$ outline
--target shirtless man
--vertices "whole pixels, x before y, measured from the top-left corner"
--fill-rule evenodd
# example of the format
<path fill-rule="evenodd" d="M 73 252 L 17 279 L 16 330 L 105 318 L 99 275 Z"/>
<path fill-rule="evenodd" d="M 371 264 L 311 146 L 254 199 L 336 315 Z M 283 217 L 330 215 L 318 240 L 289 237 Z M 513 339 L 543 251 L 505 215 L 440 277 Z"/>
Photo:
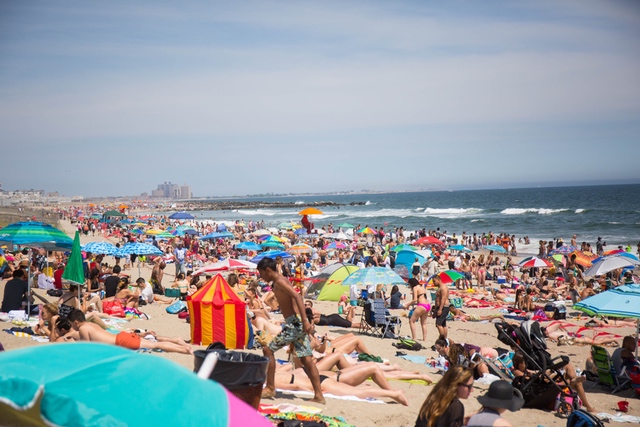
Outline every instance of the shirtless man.
<path fill-rule="evenodd" d="M 435 303 L 436 315 L 435 323 L 440 335 L 447 339 L 448 330 L 446 323 L 447 316 L 449 312 L 449 291 L 447 285 L 443 283 L 439 276 L 434 276 L 433 281 L 437 287 Z"/>
<path fill-rule="evenodd" d="M 191 348 L 184 341 L 157 336 L 152 333 L 145 333 L 145 335 L 151 334 L 158 340 L 157 342 L 148 340 L 139 336 L 136 332 L 121 332 L 115 335 L 103 329 L 94 323 L 86 322 L 84 314 L 81 310 L 75 309 L 69 314 L 68 318 L 71 323 L 72 328 L 79 333 L 80 340 L 98 342 L 119 346 L 135 350 L 142 348 L 151 349 L 160 349 L 164 351 L 186 354 L 193 354 Z"/>
<path fill-rule="evenodd" d="M 268 398 L 275 396 L 275 371 L 276 365 L 274 352 L 290 344 L 294 345 L 295 353 L 300 359 L 305 368 L 314 392 L 314 397 L 311 401 L 325 404 L 318 371 L 312 359 L 312 352 L 308 334 L 313 334 L 313 326 L 306 317 L 304 304 L 301 295 L 295 292 L 291 284 L 285 277 L 278 273 L 275 261 L 265 257 L 258 264 L 257 268 L 261 278 L 268 282 L 272 282 L 272 290 L 285 320 L 281 331 L 268 345 L 263 347 L 263 353 L 269 360 L 266 383 L 262 396 Z"/>
<path fill-rule="evenodd" d="M 152 270 L 151 279 L 150 277 L 150 282 L 154 290 L 159 288 L 164 296 L 164 288 L 162 285 L 162 281 L 164 273 L 164 268 L 166 267 L 166 263 L 160 258 L 159 259 L 160 261 L 155 264 Z"/>

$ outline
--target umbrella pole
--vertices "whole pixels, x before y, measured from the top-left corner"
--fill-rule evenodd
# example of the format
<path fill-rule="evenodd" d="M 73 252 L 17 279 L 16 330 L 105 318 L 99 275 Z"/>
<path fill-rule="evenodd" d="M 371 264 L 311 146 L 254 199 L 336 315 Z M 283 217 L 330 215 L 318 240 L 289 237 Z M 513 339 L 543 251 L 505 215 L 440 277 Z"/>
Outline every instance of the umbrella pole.
<path fill-rule="evenodd" d="M 31 270 L 32 252 L 31 248 L 29 248 L 28 255 L 29 262 L 28 267 L 28 282 L 27 303 L 27 320 L 29 320 L 31 312 Z"/>

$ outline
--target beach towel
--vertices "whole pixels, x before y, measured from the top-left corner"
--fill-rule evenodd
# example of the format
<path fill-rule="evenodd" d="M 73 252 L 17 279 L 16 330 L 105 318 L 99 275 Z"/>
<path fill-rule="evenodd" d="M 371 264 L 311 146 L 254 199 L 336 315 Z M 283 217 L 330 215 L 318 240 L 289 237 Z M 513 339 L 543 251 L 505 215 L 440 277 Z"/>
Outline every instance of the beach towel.
<path fill-rule="evenodd" d="M 312 422 L 323 423 L 330 427 L 356 427 L 353 425 L 349 424 L 341 417 L 334 417 L 318 414 L 294 412 L 282 412 L 282 413 L 267 415 L 269 420 L 274 423 L 287 420 L 291 421 L 294 420 L 300 422 Z"/>
<path fill-rule="evenodd" d="M 355 396 L 338 396 L 328 393 L 323 393 L 323 396 L 329 398 L 343 400 L 356 401 L 372 403 L 380 404 L 384 404 L 385 402 L 381 400 L 377 399 L 371 398 L 362 399 Z M 303 396 L 313 396 L 313 392 L 303 391 L 297 391 L 285 390 L 277 389 L 277 393 L 278 392 L 285 394 L 293 394 Z"/>

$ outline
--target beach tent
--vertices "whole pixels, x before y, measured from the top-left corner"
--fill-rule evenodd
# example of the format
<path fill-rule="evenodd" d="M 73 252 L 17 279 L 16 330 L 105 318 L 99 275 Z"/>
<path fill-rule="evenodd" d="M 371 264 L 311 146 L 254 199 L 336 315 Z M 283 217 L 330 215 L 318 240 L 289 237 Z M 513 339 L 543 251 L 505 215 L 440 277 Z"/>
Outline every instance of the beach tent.
<path fill-rule="evenodd" d="M 426 262 L 426 257 L 423 255 L 415 251 L 406 250 L 402 250 L 397 252 L 395 264 L 397 266 L 402 265 L 406 267 L 408 271 L 410 279 L 412 277 L 411 272 L 413 264 L 417 258 L 421 266 Z"/>
<path fill-rule="evenodd" d="M 320 301 L 339 301 L 341 296 L 349 294 L 349 287 L 342 285 L 342 280 L 360 268 L 352 264 L 344 263 L 335 263 L 326 267 L 311 279 L 312 283 L 308 288 L 306 294 L 306 298 L 313 299 Z"/>
<path fill-rule="evenodd" d="M 247 345 L 249 336 L 249 329 L 245 306 L 245 302 L 237 296 L 230 286 L 219 273 L 203 285 L 204 286 L 186 299 L 190 316 L 191 338 L 191 343 L 205 346 L 214 342 L 221 342 L 229 349 L 242 349 Z"/>

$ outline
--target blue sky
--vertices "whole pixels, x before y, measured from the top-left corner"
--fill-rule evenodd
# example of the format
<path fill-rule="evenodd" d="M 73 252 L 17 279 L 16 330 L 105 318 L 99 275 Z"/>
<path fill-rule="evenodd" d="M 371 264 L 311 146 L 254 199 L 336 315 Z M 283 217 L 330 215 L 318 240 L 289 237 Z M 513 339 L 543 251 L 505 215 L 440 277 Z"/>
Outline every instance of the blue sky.
<path fill-rule="evenodd" d="M 2 149 L 0 180 L 4 189 L 37 188 L 69 195 L 134 195 L 151 190 L 164 181 L 190 185 L 196 196 L 223 196 L 275 192 L 318 192 L 365 189 L 389 191 L 398 190 L 498 188 L 543 185 L 640 182 L 640 4 L 636 1 L 575 1 L 454 1 L 435 4 L 420 1 L 226 2 L 112 1 L 108 2 L 60 1 L 1 2 L 0 9 L 0 142 Z"/>

